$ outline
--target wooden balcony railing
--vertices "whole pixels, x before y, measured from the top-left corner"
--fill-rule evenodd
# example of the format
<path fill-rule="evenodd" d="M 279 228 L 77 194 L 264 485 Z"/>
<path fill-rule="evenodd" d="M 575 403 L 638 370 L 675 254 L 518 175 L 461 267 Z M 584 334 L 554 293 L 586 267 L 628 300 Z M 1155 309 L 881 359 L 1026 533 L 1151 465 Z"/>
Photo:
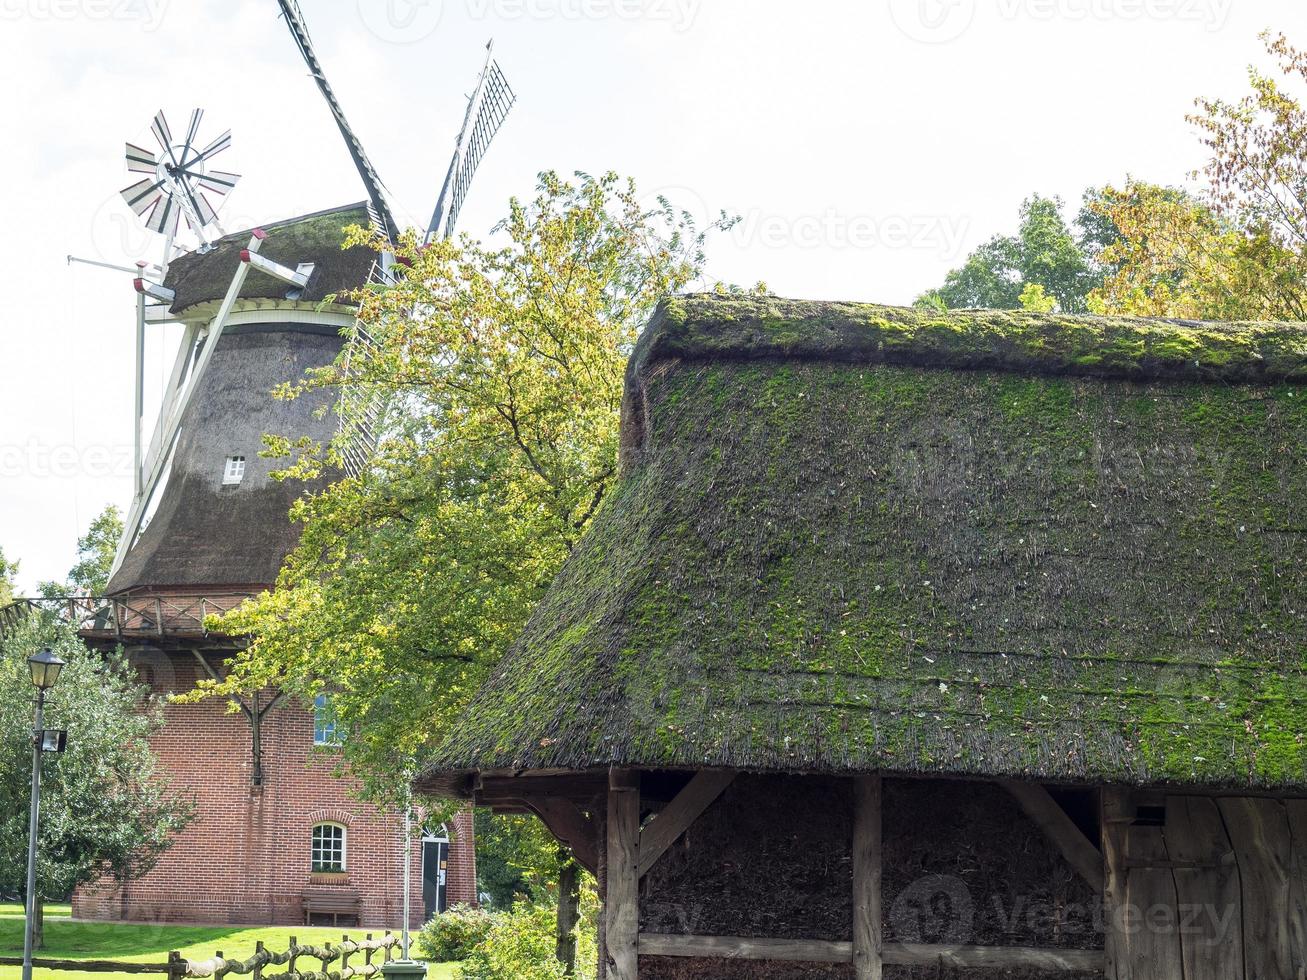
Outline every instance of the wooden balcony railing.
<path fill-rule="evenodd" d="M 150 594 L 114 597 L 72 596 L 49 598 L 21 598 L 0 609 L 0 636 L 11 632 L 23 618 L 33 615 L 57 616 L 75 625 L 80 634 L 87 639 L 125 640 L 172 637 L 203 637 L 209 635 L 205 627 L 206 617 L 227 613 L 249 597 L 249 593 L 220 593 L 202 595 Z"/>

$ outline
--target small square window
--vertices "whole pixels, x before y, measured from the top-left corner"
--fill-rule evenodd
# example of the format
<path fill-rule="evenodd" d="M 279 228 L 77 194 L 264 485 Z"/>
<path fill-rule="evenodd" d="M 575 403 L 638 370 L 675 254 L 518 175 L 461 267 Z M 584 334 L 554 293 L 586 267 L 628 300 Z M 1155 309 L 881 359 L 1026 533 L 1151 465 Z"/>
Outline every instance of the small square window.
<path fill-rule="evenodd" d="M 224 469 L 222 486 L 235 486 L 241 484 L 245 470 L 245 456 L 229 456 L 226 460 Z"/>

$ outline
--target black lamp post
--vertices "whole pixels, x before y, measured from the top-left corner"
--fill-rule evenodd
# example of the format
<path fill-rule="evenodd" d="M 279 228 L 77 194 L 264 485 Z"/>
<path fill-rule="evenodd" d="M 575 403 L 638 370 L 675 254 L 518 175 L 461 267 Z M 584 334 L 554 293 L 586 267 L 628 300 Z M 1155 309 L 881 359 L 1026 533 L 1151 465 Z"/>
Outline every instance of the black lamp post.
<path fill-rule="evenodd" d="M 36 906 L 36 860 L 39 819 L 39 799 L 42 755 L 44 739 L 43 714 L 46 692 L 55 686 L 65 662 L 52 651 L 46 648 L 29 658 L 32 680 L 37 690 L 33 737 L 33 758 L 26 889 L 26 910 L 22 980 L 32 980 L 32 960 Z"/>

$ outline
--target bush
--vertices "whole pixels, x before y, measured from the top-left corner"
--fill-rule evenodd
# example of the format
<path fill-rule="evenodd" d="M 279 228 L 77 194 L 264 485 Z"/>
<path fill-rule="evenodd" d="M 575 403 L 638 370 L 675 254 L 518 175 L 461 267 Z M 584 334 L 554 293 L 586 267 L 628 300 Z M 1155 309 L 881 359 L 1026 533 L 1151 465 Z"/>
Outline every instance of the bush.
<path fill-rule="evenodd" d="M 499 916 L 483 942 L 472 951 L 461 967 L 461 980 L 559 980 L 566 975 L 556 958 L 556 909 L 554 905 L 519 903 L 511 913 Z M 595 925 L 598 904 L 593 889 L 583 888 L 581 902 L 581 925 L 578 931 L 576 980 L 592 980 L 596 964 Z"/>
<path fill-rule="evenodd" d="M 426 923 L 416 937 L 416 944 L 423 957 L 430 962 L 464 961 L 478 944 L 483 943 L 501 916 L 469 905 L 456 905 L 442 914 L 435 916 Z"/>

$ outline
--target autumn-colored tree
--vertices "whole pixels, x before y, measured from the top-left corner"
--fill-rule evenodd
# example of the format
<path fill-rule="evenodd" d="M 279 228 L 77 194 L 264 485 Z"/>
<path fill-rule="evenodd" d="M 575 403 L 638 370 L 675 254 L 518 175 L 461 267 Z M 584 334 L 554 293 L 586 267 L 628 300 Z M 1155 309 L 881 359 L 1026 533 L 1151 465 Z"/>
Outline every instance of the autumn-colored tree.
<path fill-rule="evenodd" d="M 1214 319 L 1304 319 L 1307 315 L 1307 107 L 1287 86 L 1307 83 L 1307 54 L 1289 44 L 1284 36 L 1262 36 L 1279 69 L 1280 80 L 1250 67 L 1251 93 L 1234 104 L 1217 99 L 1197 99 L 1197 112 L 1189 116 L 1212 155 L 1205 168 L 1191 176 L 1203 182 L 1198 195 L 1131 180 L 1121 189 L 1106 188 L 1095 207 L 1121 231 L 1121 238 L 1105 248 L 1104 255 L 1115 271 L 1091 298 L 1092 309 L 1102 312 Z"/>

